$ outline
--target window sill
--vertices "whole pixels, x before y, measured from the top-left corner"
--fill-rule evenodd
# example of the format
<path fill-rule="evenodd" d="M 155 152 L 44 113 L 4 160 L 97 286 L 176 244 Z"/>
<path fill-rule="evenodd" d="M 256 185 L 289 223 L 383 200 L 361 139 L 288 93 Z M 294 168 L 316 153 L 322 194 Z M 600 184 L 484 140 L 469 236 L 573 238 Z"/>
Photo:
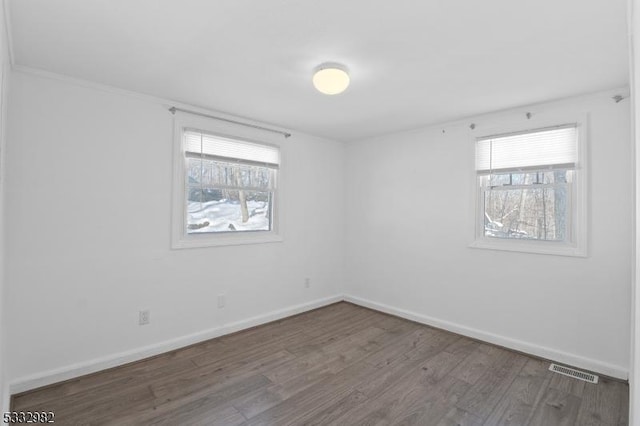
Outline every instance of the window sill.
<path fill-rule="evenodd" d="M 283 236 L 269 233 L 258 235 L 197 235 L 187 236 L 177 240 L 172 241 L 171 249 L 181 249 L 198 248 L 242 245 L 273 243 L 284 242 Z"/>
<path fill-rule="evenodd" d="M 587 257 L 587 253 L 586 248 L 566 244 L 549 242 L 533 241 L 523 241 L 499 240 L 479 239 L 469 244 L 469 248 L 487 249 L 492 250 L 507 251 L 527 253 L 549 255 L 577 257 Z"/>

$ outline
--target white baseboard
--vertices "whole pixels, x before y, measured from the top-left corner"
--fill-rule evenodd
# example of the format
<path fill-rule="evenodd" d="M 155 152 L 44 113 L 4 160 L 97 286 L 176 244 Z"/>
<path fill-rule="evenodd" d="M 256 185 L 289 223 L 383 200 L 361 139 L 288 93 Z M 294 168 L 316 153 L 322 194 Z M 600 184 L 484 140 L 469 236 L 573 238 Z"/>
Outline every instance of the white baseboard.
<path fill-rule="evenodd" d="M 344 300 L 341 295 L 334 296 L 274 311 L 264 314 L 199 332 L 131 350 L 52 370 L 42 372 L 29 376 L 16 379 L 11 382 L 6 396 L 28 391 L 40 387 L 100 371 L 106 369 L 143 359 L 231 333 L 294 315 Z"/>
<path fill-rule="evenodd" d="M 19 393 L 139 360 L 224 335 L 280 319 L 341 301 L 345 301 L 438 328 L 550 360 L 624 380 L 628 380 L 628 372 L 626 368 L 573 354 L 498 335 L 436 318 L 349 295 L 338 295 L 293 306 L 207 330 L 168 340 L 151 345 L 52 370 L 42 372 L 12 381 L 4 395 L 7 402 L 10 395 Z"/>
<path fill-rule="evenodd" d="M 584 369 L 619 379 L 628 380 L 628 369 L 623 367 L 588 358 L 554 349 L 545 347 L 476 329 L 413 312 L 349 295 L 345 295 L 344 300 L 348 302 L 424 324 L 497 345 L 557 362 Z"/>

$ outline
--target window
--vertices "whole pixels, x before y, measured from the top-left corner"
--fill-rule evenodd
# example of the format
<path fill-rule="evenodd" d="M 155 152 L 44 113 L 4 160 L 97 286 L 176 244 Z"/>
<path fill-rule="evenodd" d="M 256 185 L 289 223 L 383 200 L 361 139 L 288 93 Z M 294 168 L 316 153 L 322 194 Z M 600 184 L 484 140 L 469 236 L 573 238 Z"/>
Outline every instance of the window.
<path fill-rule="evenodd" d="M 230 137 L 197 127 L 185 126 L 186 121 L 175 126 L 178 135 L 174 173 L 174 214 L 172 247 L 179 248 L 280 241 L 278 232 L 277 209 L 279 199 L 278 176 L 280 165 L 280 150 L 278 146 L 254 141 L 238 137 Z"/>
<path fill-rule="evenodd" d="M 579 125 L 571 124 L 522 132 L 482 137 L 476 140 L 477 217 L 476 242 L 471 246 L 489 248 L 552 254 L 585 255 L 584 220 L 584 194 L 581 176 L 583 165 L 579 160 Z"/>

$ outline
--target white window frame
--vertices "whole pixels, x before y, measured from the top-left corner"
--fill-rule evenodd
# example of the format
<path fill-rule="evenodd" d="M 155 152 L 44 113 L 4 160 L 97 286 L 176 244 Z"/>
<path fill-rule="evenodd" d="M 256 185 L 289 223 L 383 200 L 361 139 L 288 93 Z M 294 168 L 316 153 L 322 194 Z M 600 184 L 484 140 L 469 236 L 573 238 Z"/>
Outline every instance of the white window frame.
<path fill-rule="evenodd" d="M 571 197 L 571 211 L 569 217 L 571 241 L 565 242 L 532 240 L 524 239 L 507 239 L 485 236 L 484 197 L 484 191 L 474 165 L 472 167 L 475 193 L 473 206 L 474 218 L 474 238 L 468 247 L 475 248 L 552 255 L 583 257 L 588 257 L 587 243 L 588 231 L 588 192 L 587 188 L 588 176 L 587 159 L 588 137 L 588 115 L 558 115 L 551 119 L 527 120 L 524 124 L 522 120 L 517 123 L 513 123 L 493 126 L 473 135 L 473 157 L 475 159 L 476 140 L 488 137 L 512 133 L 533 132 L 541 129 L 575 123 L 577 132 L 577 160 L 573 175 L 574 182 L 569 190 Z"/>
<path fill-rule="evenodd" d="M 173 170 L 171 244 L 172 249 L 196 248 L 222 246 L 283 242 L 284 226 L 282 207 L 284 203 L 284 174 L 285 154 L 283 137 L 270 134 L 260 130 L 186 113 L 176 112 L 174 119 L 173 152 Z M 185 129 L 196 129 L 203 132 L 229 139 L 233 139 L 277 147 L 280 152 L 280 163 L 272 208 L 272 219 L 271 230 L 264 231 L 210 233 L 188 233 L 186 222 L 186 165 L 183 145 Z"/>

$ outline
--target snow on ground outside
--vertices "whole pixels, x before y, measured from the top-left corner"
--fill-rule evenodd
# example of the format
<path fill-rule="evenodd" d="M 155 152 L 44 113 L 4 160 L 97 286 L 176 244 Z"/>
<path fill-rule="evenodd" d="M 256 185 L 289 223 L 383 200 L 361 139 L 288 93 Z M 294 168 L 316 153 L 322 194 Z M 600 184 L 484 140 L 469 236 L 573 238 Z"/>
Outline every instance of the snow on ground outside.
<path fill-rule="evenodd" d="M 195 225 L 209 222 L 208 226 L 197 229 L 189 229 L 187 233 L 229 232 L 234 230 L 230 228 L 232 224 L 235 230 L 242 231 L 269 230 L 269 218 L 267 217 L 268 207 L 268 203 L 260 201 L 247 201 L 247 205 L 250 217 L 246 223 L 242 223 L 242 217 L 240 203 L 225 199 L 218 201 L 211 201 L 202 203 L 198 202 L 189 202 L 187 210 L 188 216 L 187 221 L 189 225 Z"/>

